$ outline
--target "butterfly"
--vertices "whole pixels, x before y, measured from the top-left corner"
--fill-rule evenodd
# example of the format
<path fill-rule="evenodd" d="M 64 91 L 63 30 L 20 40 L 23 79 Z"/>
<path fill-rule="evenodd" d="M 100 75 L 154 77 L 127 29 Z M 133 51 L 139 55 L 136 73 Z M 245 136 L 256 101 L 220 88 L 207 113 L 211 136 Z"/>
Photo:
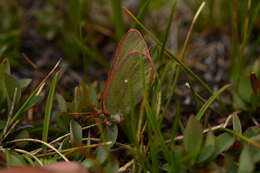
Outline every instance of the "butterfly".
<path fill-rule="evenodd" d="M 119 115 L 121 120 L 121 115 L 125 115 L 129 113 L 131 109 L 135 106 L 140 102 L 144 95 L 145 88 L 152 82 L 155 76 L 155 66 L 152 59 L 147 45 L 142 35 L 138 30 L 134 29 L 130 29 L 125 35 L 119 43 L 114 56 L 112 60 L 111 65 L 105 85 L 104 89 L 101 93 L 100 102 L 100 109 L 96 110 L 93 105 L 87 105 L 89 112 L 75 113 L 69 113 L 80 118 L 84 118 L 80 115 L 90 115 L 93 119 L 98 119 L 102 117 L 107 118 L 111 120 L 110 115 Z"/>
<path fill-rule="evenodd" d="M 147 45 L 142 35 L 138 30 L 134 29 L 130 29 L 119 43 L 112 61 L 110 70 L 108 74 L 108 78 L 105 84 L 105 87 L 101 97 L 101 103 L 102 113 L 107 114 L 128 114 L 132 107 L 139 103 L 143 96 L 145 88 L 149 83 L 153 80 L 155 72 L 155 66 L 152 59 Z"/>

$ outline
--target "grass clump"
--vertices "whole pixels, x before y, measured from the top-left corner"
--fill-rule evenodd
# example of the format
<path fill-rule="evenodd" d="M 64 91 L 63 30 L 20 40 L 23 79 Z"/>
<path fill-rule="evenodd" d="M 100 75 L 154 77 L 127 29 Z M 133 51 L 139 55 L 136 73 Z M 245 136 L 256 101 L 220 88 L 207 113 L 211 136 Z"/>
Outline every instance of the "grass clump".
<path fill-rule="evenodd" d="M 139 7 L 133 9 L 123 8 L 126 4 L 120 1 L 103 2 L 111 9 L 101 8 L 101 1 L 84 1 L 70 1 L 62 5 L 61 1 L 47 1 L 42 8 L 31 7 L 27 12 L 15 3 L 0 4 L 0 9 L 6 9 L 4 16 L 9 16 L 0 26 L 0 42 L 3 43 L 0 48 L 0 146 L 2 161 L 1 166 L 5 167 L 29 165 L 34 166 L 42 166 L 48 163 L 62 161 L 77 161 L 91 172 L 198 172 L 259 172 L 260 151 L 259 129 L 259 82 L 260 78 L 258 47 L 259 37 L 253 38 L 260 32 L 258 27 L 260 2 L 247 0 L 241 4 L 237 1 L 199 1 L 198 5 L 190 1 L 156 1 L 142 0 L 138 2 Z M 24 41 L 17 35 L 5 41 L 11 30 L 25 36 L 31 35 L 17 26 L 11 16 L 19 15 L 22 19 L 27 14 L 38 20 L 33 31 L 39 34 L 45 44 L 50 42 L 49 49 L 43 49 L 43 53 L 51 49 L 53 55 L 62 54 L 64 58 L 56 62 L 48 73 L 40 67 L 41 62 L 31 54 L 27 57 Z M 119 40 L 105 84 L 99 80 L 106 71 L 107 61 L 104 56 L 112 56 L 108 50 L 114 45 L 115 40 Z M 165 25 L 161 26 L 153 25 L 154 18 L 158 17 L 154 10 L 167 10 L 166 16 L 160 15 Z M 34 76 L 23 72 L 32 67 L 25 67 L 24 62 L 17 58 L 23 54 L 36 70 L 29 70 Z M 172 42 L 172 32 L 177 20 L 182 30 L 178 31 L 180 38 Z M 106 15 L 94 16 L 91 12 L 92 8 L 104 10 Z M 218 43 L 219 38 L 231 39 L 224 43 Z M 170 43 L 178 44 L 177 49 L 171 49 Z M 123 36 L 128 25 L 134 27 Z M 80 84 L 71 83 L 76 79 L 81 79 Z M 188 9 L 191 15 L 180 13 Z M 61 9 L 54 13 L 55 6 Z M 15 6 L 15 11 L 11 12 L 11 6 Z M 33 80 L 22 76 L 32 76 Z M 137 9 L 136 16 L 131 12 Z"/>

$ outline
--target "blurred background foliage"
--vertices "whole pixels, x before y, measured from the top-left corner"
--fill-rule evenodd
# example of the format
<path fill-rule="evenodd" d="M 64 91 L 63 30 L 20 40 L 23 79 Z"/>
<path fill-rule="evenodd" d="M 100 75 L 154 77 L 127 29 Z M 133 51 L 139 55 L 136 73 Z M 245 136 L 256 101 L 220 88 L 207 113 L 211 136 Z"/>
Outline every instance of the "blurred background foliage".
<path fill-rule="evenodd" d="M 150 152 L 145 153 L 143 144 L 139 142 L 136 133 L 139 114 L 135 109 L 131 114 L 138 116 L 127 116 L 127 122 L 121 130 L 125 133 L 134 149 L 128 152 L 137 160 L 141 162 L 145 170 L 152 170 L 156 172 L 160 170 L 169 170 L 172 162 L 186 170 L 192 169 L 195 163 L 200 166 L 210 162 L 209 167 L 216 170 L 220 168 L 215 160 L 220 155 L 225 158 L 225 170 L 239 170 L 243 173 L 243 166 L 237 167 L 238 152 L 221 154 L 229 149 L 241 152 L 239 161 L 247 163 L 245 158 L 253 158 L 255 162 L 259 161 L 259 155 L 250 156 L 256 148 L 249 148 L 249 143 L 242 149 L 235 150 L 235 137 L 227 133 L 207 134 L 206 141 L 202 140 L 202 128 L 200 122 L 194 118 L 187 118 L 198 111 L 211 95 L 189 75 L 182 71 L 176 89 L 174 83 L 176 70 L 172 60 L 165 56 L 160 56 L 160 49 L 148 35 L 143 28 L 136 24 L 123 8 L 129 9 L 153 33 L 162 41 L 167 40 L 166 47 L 173 51 L 176 55 L 182 54 L 182 47 L 193 18 L 203 0 L 178 0 L 173 18 L 169 23 L 169 17 L 175 0 L 23 0 L 0 0 L 0 115 L 10 115 L 12 111 L 17 113 L 17 120 L 26 110 L 28 112 L 24 126 L 18 127 L 19 134 L 13 133 L 11 139 L 16 138 L 38 137 L 44 129 L 42 119 L 45 109 L 52 106 L 51 98 L 46 104 L 46 108 L 41 106 L 32 107 L 43 101 L 48 93 L 45 89 L 41 97 L 36 94 L 36 85 L 46 74 L 49 69 L 61 58 L 66 69 L 57 86 L 57 104 L 52 113 L 57 125 L 48 129 L 52 138 L 71 132 L 75 143 L 82 143 L 82 130 L 79 124 L 71 120 L 70 115 L 59 116 L 65 112 L 89 112 L 98 107 L 98 99 L 102 90 L 111 59 L 119 40 L 129 28 L 137 28 L 143 33 L 151 51 L 152 57 L 156 64 L 159 79 L 152 89 L 151 104 L 145 107 L 146 114 L 150 113 L 153 117 L 146 116 L 147 130 L 147 143 Z M 232 88 L 222 96 L 225 106 L 221 107 L 217 103 L 207 107 L 211 113 L 209 120 L 205 117 L 205 124 L 211 123 L 215 125 L 223 121 L 221 115 L 242 110 L 242 122 L 238 118 L 236 113 L 233 117 L 233 131 L 242 133 L 241 128 L 250 127 L 242 134 L 249 138 L 259 136 L 259 128 L 254 128 L 251 121 L 259 122 L 259 91 L 253 89 L 260 83 L 260 0 L 206 0 L 206 5 L 195 24 L 190 41 L 182 58 L 185 64 L 216 92 L 226 84 L 232 84 Z M 175 138 L 179 127 L 185 133 L 184 146 L 175 148 L 174 142 L 166 145 L 163 137 Z M 106 162 L 107 156 L 104 148 L 99 147 L 96 152 L 100 165 L 105 163 L 108 167 L 119 166 L 116 164 L 108 165 L 114 161 Z M 11 117 L 3 116 L 0 121 L 0 129 L 8 133 L 7 125 Z M 106 131 L 114 143 L 118 134 L 117 128 L 113 127 Z M 69 138 L 64 138 L 59 147 L 65 150 L 75 146 L 69 144 Z M 194 140 L 193 131 L 195 131 L 199 139 L 196 145 L 198 151 L 189 150 L 193 144 L 190 140 Z M 83 156 L 77 153 L 69 155 L 70 159 L 82 160 Z M 178 118 L 182 119 L 188 127 L 184 128 L 183 124 L 178 127 Z M 49 88 L 54 88 L 59 78 L 58 74 Z M 89 166 L 94 163 L 86 159 L 82 163 Z M 185 166 L 175 160 L 174 156 L 181 158 Z M 166 27 L 171 21 L 172 26 L 168 34 Z M 175 153 L 168 153 L 168 148 L 177 149 Z M 31 123 L 29 114 L 35 114 Z M 99 131 L 102 137 L 103 129 L 99 126 Z M 252 81 L 252 74 L 256 75 L 256 80 Z M 4 153 L 8 156 L 16 157 L 11 153 Z M 188 153 L 198 156 L 197 160 Z M 201 145 L 206 147 L 198 152 Z M 17 98 L 15 102 L 11 102 L 13 98 Z M 27 143 L 21 143 L 23 148 Z M 212 150 L 212 144 L 217 150 Z M 168 163 L 159 166 L 164 161 Z M 31 93 L 33 97 L 26 97 Z M 27 100 L 27 105 L 22 108 Z"/>
<path fill-rule="evenodd" d="M 113 0 L 109 1 L 101 0 L 92 1 L 88 0 L 69 0 L 65 3 L 61 0 L 34 1 L 30 0 L 2 0 L 0 3 L 0 46 L 0 60 L 7 58 L 10 60 L 12 65 L 24 64 L 24 60 L 20 60 L 25 56 L 35 62 L 39 67 L 46 66 L 46 62 L 53 64 L 61 57 L 72 65 L 77 72 L 83 73 L 83 78 L 88 81 L 104 79 L 103 69 L 107 70 L 117 42 L 122 35 L 128 28 L 132 26 L 133 22 L 125 13 L 121 7 L 128 8 L 152 31 L 160 38 L 163 39 L 163 34 L 167 24 L 170 11 L 170 7 L 173 1 L 169 0 L 141 0 L 137 1 L 129 0 Z M 194 47 L 207 47 L 205 52 L 204 57 L 214 56 L 230 66 L 225 68 L 229 75 L 229 79 L 234 85 L 235 96 L 239 103 L 243 103 L 245 109 L 247 108 L 246 104 L 249 100 L 248 90 L 243 91 L 245 87 L 250 88 L 249 75 L 253 70 L 259 78 L 259 45 L 260 41 L 259 32 L 260 24 L 259 12 L 260 4 L 258 1 L 238 0 L 212 0 L 206 2 L 206 6 L 195 26 L 194 33 L 187 54 L 187 61 L 202 54 L 192 52 Z M 169 32 L 167 46 L 177 53 L 179 52 L 187 31 L 193 17 L 202 0 L 186 0 L 182 1 L 178 1 L 171 32 Z M 217 49 L 214 53 L 211 49 Z M 209 64 L 208 65 L 213 66 L 216 64 Z M 202 40 L 200 36 L 204 36 Z"/>

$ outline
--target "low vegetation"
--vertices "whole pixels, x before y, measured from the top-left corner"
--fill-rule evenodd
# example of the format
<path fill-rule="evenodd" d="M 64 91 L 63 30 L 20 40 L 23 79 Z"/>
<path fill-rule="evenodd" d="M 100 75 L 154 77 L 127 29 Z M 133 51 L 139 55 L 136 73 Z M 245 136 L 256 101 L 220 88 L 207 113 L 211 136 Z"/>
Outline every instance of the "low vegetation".
<path fill-rule="evenodd" d="M 74 0 L 40 1 L 28 3 L 27 1 L 4 0 L 0 2 L 0 76 L 0 167 L 25 166 L 38 166 L 61 161 L 76 161 L 92 172 L 131 172 L 135 173 L 148 172 L 236 172 L 243 173 L 258 172 L 260 168 L 260 128 L 259 124 L 260 102 L 260 1 L 244 0 L 179 1 L 161 0 L 140 0 L 135 2 L 115 0 L 105 1 Z"/>

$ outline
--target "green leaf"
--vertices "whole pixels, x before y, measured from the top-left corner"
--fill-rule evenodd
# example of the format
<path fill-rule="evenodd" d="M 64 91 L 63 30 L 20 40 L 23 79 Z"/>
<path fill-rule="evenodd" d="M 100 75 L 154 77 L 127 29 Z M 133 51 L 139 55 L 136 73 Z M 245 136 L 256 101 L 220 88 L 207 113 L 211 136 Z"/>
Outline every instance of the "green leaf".
<path fill-rule="evenodd" d="M 10 67 L 10 63 L 8 59 L 4 59 L 0 64 L 0 74 L 1 74 L 5 73 L 10 75 L 11 73 Z"/>
<path fill-rule="evenodd" d="M 18 166 L 22 166 L 26 165 L 25 162 L 25 161 L 22 156 L 15 152 L 6 150 L 4 152 L 6 161 L 6 165 L 7 167 Z"/>
<path fill-rule="evenodd" d="M 252 93 L 251 83 L 250 82 L 250 78 L 248 76 L 244 77 L 246 76 L 241 76 L 240 81 L 239 79 L 238 92 L 239 96 L 244 100 L 249 101 L 250 97 L 251 92 Z"/>
<path fill-rule="evenodd" d="M 235 113 L 232 118 L 233 126 L 233 130 L 239 132 L 237 133 L 242 133 L 242 130 L 241 123 L 239 118 Z"/>
<path fill-rule="evenodd" d="M 117 139 L 118 133 L 118 129 L 116 124 L 112 124 L 114 125 L 109 126 L 108 125 L 105 129 L 104 137 L 105 136 L 106 141 L 110 141 L 113 143 L 108 146 L 112 147 L 114 145 Z"/>
<path fill-rule="evenodd" d="M 73 112 L 80 112 L 82 111 L 80 105 L 80 101 L 82 97 L 82 96 L 78 94 L 79 92 L 78 93 L 79 87 L 75 87 L 74 92 L 74 98 L 69 108 L 70 108 L 69 110 Z"/>
<path fill-rule="evenodd" d="M 67 104 L 63 96 L 59 94 L 56 94 L 56 98 L 58 102 L 59 110 L 62 112 L 67 112 Z"/>
<path fill-rule="evenodd" d="M 0 49 L 0 61 L 1 59 L 8 48 L 8 46 L 6 45 L 2 45 L 2 47 Z"/>
<path fill-rule="evenodd" d="M 42 140 L 45 142 L 47 142 L 48 138 L 49 128 L 50 123 L 51 115 L 53 104 L 55 92 L 55 89 L 60 75 L 59 71 L 58 73 L 56 73 L 52 80 L 50 85 L 50 89 L 48 95 L 45 107 L 44 118 L 43 128 L 42 135 Z M 47 149 L 45 145 L 43 145 L 43 151 L 46 152 L 46 148 Z"/>
<path fill-rule="evenodd" d="M 13 102 L 13 98 L 15 91 L 16 88 L 17 90 L 15 101 L 15 106 L 18 102 L 19 103 L 21 96 L 21 88 L 19 83 L 17 79 L 16 80 L 13 76 L 6 74 L 4 74 L 4 78 L 5 84 L 4 82 L 5 88 L 5 89 L 7 96 L 9 108 L 11 105 L 12 100 Z"/>
<path fill-rule="evenodd" d="M 0 120 L 0 130 L 1 130 L 5 127 L 6 121 L 2 120 Z"/>
<path fill-rule="evenodd" d="M 70 136 L 72 144 L 76 146 L 80 146 L 82 143 L 82 128 L 76 121 L 72 120 L 70 122 Z"/>
<path fill-rule="evenodd" d="M 250 127 L 246 129 L 246 131 L 242 134 L 245 136 L 249 138 L 251 138 L 252 137 L 260 134 L 260 126 L 252 126 L 254 127 Z"/>
<path fill-rule="evenodd" d="M 249 149 L 249 145 L 246 145 L 243 149 L 240 155 L 239 162 L 239 164 L 238 173 L 249 173 L 253 172 L 254 168 L 254 162 L 253 162 L 251 154 Z"/>
<path fill-rule="evenodd" d="M 188 152 L 191 156 L 196 157 L 196 156 L 199 152 L 202 142 L 202 128 L 200 123 L 199 120 L 194 117 L 191 116 L 188 121 L 187 125 L 184 132 L 184 137 L 183 142 L 185 150 L 188 151 Z"/>
<path fill-rule="evenodd" d="M 214 146 L 216 142 L 216 138 L 213 133 L 212 131 L 209 131 L 207 134 L 205 145 L 206 146 Z"/>
<path fill-rule="evenodd" d="M 238 138 L 243 140 L 244 141 L 258 148 L 260 148 L 260 144 L 249 138 L 248 138 L 242 134 L 230 129 L 226 128 L 223 128 L 221 129 L 233 135 Z"/>
<path fill-rule="evenodd" d="M 203 147 L 198 159 L 198 162 L 203 162 L 208 159 L 214 154 L 215 150 L 215 140 L 216 140 L 214 135 L 212 131 L 209 131 L 207 134 L 205 145 L 204 147 Z"/>
<path fill-rule="evenodd" d="M 97 162 L 98 160 L 100 164 L 103 164 L 108 158 L 108 153 L 107 148 L 106 148 L 103 146 L 99 146 L 97 149 Z"/>
<path fill-rule="evenodd" d="M 51 157 L 53 158 L 45 158 L 41 160 L 44 165 L 51 164 L 52 163 L 56 163 L 57 162 L 57 158 Z"/>
<path fill-rule="evenodd" d="M 87 86 L 84 84 L 80 84 L 79 86 L 75 88 L 74 93 L 74 98 L 71 106 L 71 110 L 69 111 L 77 112 L 81 112 L 85 110 L 87 106 L 87 105 L 91 105 L 96 106 L 97 104 L 97 96 L 96 91 L 94 87 L 95 87 L 95 85 L 91 86 Z"/>
<path fill-rule="evenodd" d="M 22 106 L 21 108 L 23 109 L 20 109 L 20 114 L 25 112 L 37 104 L 38 104 L 41 99 L 41 96 L 33 96 L 29 98 L 28 98 L 25 103 L 24 107 Z"/>
<path fill-rule="evenodd" d="M 203 147 L 203 148 L 199 156 L 198 161 L 199 162 L 201 163 L 202 162 L 206 161 L 208 159 L 214 154 L 215 148 L 214 146 L 210 145 L 211 146 L 207 146 Z"/>
<path fill-rule="evenodd" d="M 88 97 L 87 104 L 93 105 L 96 106 L 98 104 L 97 99 L 98 101 L 97 97 L 98 98 L 96 90 L 96 86 L 95 83 L 93 84 L 92 85 L 88 87 Z"/>
<path fill-rule="evenodd" d="M 19 139 L 28 138 L 30 137 L 29 132 L 27 130 L 23 130 L 17 134 L 15 138 L 15 139 Z M 28 142 L 19 142 L 15 144 L 17 146 L 21 148 L 23 148 L 27 146 L 28 144 Z"/>
<path fill-rule="evenodd" d="M 95 166 L 94 161 L 93 161 L 89 159 L 85 159 L 82 163 L 81 161 L 81 165 L 82 165 L 88 169 L 89 169 Z"/>
<path fill-rule="evenodd" d="M 40 84 L 40 85 L 37 86 L 29 96 L 23 103 L 21 107 L 19 108 L 11 119 L 9 125 L 13 124 L 14 123 L 21 117 L 23 112 L 27 110 L 27 108 L 31 108 L 29 107 L 36 103 L 37 103 L 38 99 L 37 101 L 37 95 L 36 95 L 41 87 L 43 87 L 45 82 L 46 82 L 46 81 L 55 70 L 56 70 L 60 63 L 60 61 L 58 61 L 58 62 L 50 72 Z"/>
<path fill-rule="evenodd" d="M 246 111 L 250 110 L 248 106 L 245 102 L 238 94 L 234 93 L 233 97 L 234 99 L 234 106 L 235 108 L 238 107 L 237 109 L 242 108 L 244 110 L 248 110 Z"/>
<path fill-rule="evenodd" d="M 66 114 L 57 114 L 56 116 L 56 120 L 57 124 L 60 128 L 66 132 L 69 131 L 70 124 L 70 120 L 72 119 L 70 115 Z"/>
<path fill-rule="evenodd" d="M 252 159 L 254 163 L 256 163 L 260 162 L 260 152 L 259 148 L 253 147 L 255 146 L 250 146 L 250 153 L 254 153 L 252 155 Z M 259 144 L 260 142 L 260 136 L 259 135 L 251 138 L 250 137 L 251 140 L 258 141 Z"/>
<path fill-rule="evenodd" d="M 216 149 L 214 155 L 214 157 L 218 156 L 218 155 L 227 150 L 232 146 L 235 140 L 235 137 L 233 135 L 226 133 L 224 133 L 222 134 L 218 136 L 217 135 L 216 142 Z"/>
<path fill-rule="evenodd" d="M 59 150 L 68 149 L 68 148 L 72 148 L 71 141 L 70 143 L 70 138 L 68 137 L 66 137 L 61 143 L 59 147 Z"/>
<path fill-rule="evenodd" d="M 108 162 L 108 163 L 105 167 L 105 172 L 110 173 L 118 173 L 119 165 L 120 164 L 116 161 L 112 161 Z"/>
<path fill-rule="evenodd" d="M 32 158 L 27 155 L 22 156 L 24 157 L 24 159 L 28 164 L 29 165 L 34 167 L 35 166 L 40 166 L 37 161 L 36 163 Z"/>
<path fill-rule="evenodd" d="M 19 79 L 18 81 L 19 83 L 21 88 L 24 88 L 28 87 L 32 80 L 33 79 Z"/>

